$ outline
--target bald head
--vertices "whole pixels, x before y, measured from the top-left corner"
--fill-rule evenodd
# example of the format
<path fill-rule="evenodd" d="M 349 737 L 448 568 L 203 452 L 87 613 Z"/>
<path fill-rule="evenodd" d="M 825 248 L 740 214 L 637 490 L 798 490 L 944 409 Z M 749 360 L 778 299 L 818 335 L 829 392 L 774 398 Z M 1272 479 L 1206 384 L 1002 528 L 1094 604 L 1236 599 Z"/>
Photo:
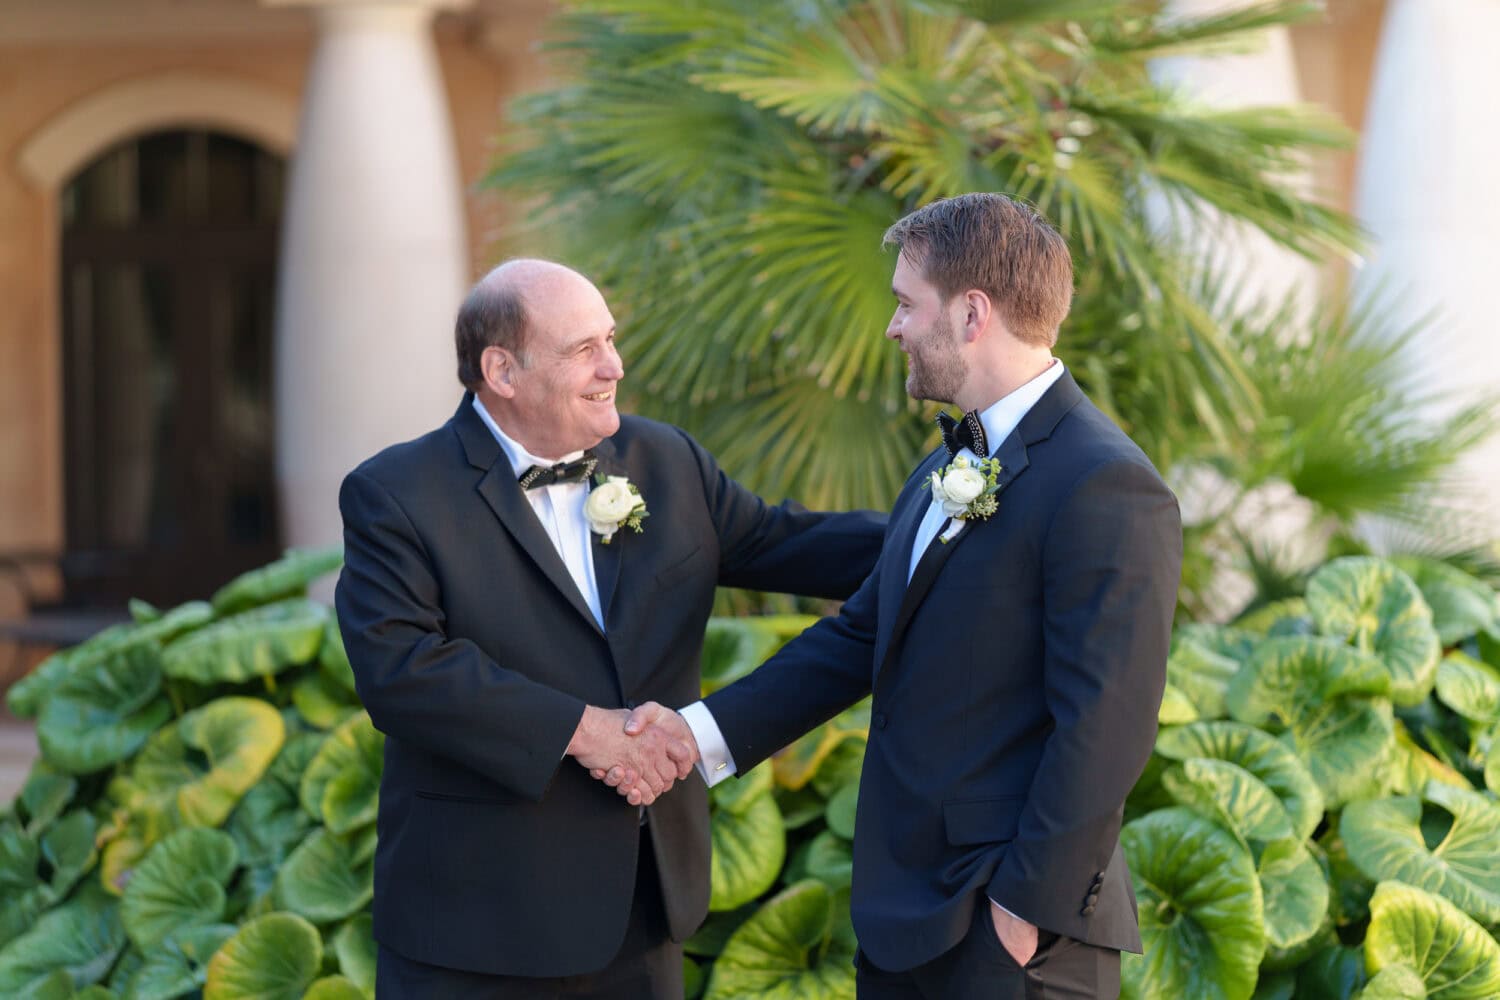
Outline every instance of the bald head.
<path fill-rule="evenodd" d="M 535 327 L 550 324 L 553 318 L 549 314 L 554 304 L 583 302 L 603 304 L 603 297 L 587 278 L 564 265 L 540 259 L 519 258 L 504 262 L 490 271 L 473 286 L 459 310 L 455 330 L 459 380 L 470 390 L 477 392 L 484 380 L 481 359 L 486 348 L 499 347 L 512 353 L 522 366 L 529 367 L 528 334 Z"/>

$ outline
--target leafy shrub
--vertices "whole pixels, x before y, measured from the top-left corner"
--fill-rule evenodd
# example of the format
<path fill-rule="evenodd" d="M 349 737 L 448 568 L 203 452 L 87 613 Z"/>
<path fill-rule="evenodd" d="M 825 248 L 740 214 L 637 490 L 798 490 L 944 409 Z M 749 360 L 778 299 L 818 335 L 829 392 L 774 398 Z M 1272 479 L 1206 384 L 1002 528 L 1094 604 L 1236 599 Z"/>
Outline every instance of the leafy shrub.
<path fill-rule="evenodd" d="M 1147 954 L 1124 960 L 1126 997 L 1492 998 L 1500 995 L 1500 755 L 1490 751 L 1500 726 L 1500 614 L 1491 588 L 1440 563 L 1337 559 L 1311 576 L 1305 596 L 1265 607 L 1232 626 L 1184 625 L 1175 635 L 1156 751 L 1129 803 L 1122 838 L 1136 884 Z M 135 621 L 54 656 L 9 693 L 12 711 L 36 719 L 42 754 L 18 797 L 0 817 L 0 995 L 47 998 L 355 998 L 373 993 L 375 953 L 369 912 L 382 739 L 356 700 L 352 673 L 328 608 L 305 598 L 307 582 L 338 567 L 338 552 L 294 553 L 200 601 L 166 612 L 136 604 Z M 713 888 L 709 921 L 686 945 L 690 997 L 852 998 L 854 937 L 848 914 L 855 799 L 870 715 L 865 702 L 813 731 L 752 773 L 712 790 Z M 751 671 L 812 619 L 785 616 L 712 619 L 704 645 L 704 690 L 714 690 Z"/>

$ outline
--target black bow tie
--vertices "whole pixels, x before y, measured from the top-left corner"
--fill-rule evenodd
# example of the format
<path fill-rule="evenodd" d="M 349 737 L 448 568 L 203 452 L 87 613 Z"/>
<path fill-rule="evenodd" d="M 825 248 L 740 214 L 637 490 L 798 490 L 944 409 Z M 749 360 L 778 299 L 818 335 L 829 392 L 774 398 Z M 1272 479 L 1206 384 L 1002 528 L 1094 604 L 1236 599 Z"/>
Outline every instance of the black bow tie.
<path fill-rule="evenodd" d="M 591 451 L 585 451 L 581 457 L 571 462 L 562 462 L 549 466 L 532 466 L 518 478 L 518 482 L 523 491 L 563 483 L 586 481 L 592 475 L 598 460 Z"/>
<path fill-rule="evenodd" d="M 961 420 L 956 419 L 946 412 L 939 412 L 936 419 L 941 431 L 943 440 L 951 456 L 957 455 L 959 451 L 966 447 L 980 458 L 987 458 L 989 454 L 985 432 L 977 411 L 971 410 L 964 414 Z"/>

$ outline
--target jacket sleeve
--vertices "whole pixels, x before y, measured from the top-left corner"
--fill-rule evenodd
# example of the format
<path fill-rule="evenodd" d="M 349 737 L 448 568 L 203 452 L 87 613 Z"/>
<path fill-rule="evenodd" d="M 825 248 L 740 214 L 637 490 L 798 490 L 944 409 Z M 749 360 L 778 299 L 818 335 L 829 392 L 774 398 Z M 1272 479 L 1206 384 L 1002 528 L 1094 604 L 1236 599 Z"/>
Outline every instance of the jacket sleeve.
<path fill-rule="evenodd" d="M 1041 928 L 1056 929 L 1076 921 L 1091 879 L 1105 869 L 1116 846 L 1125 799 L 1145 766 L 1153 747 L 1181 564 L 1182 540 L 1177 501 L 1152 469 L 1138 462 L 1121 461 L 1098 466 L 1084 474 L 1059 507 L 1045 534 L 1042 552 L 1043 635 L 1045 650 L 1042 677 L 1046 702 L 1054 727 L 1046 740 L 1013 841 L 1001 848 L 1002 856 L 987 890 L 991 899 Z"/>
<path fill-rule="evenodd" d="M 790 500 L 774 507 L 726 475 L 707 451 L 685 433 L 680 432 L 691 450 L 720 546 L 720 585 L 835 599 L 849 598 L 870 573 L 879 555 L 886 523 L 886 516 L 870 510 L 841 513 L 813 512 Z"/>
<path fill-rule="evenodd" d="M 870 694 L 880 568 L 878 564 L 838 613 L 814 624 L 751 674 L 703 699 L 731 751 L 739 776 L 745 774 L 776 751 Z"/>
<path fill-rule="evenodd" d="M 339 500 L 344 523 L 345 564 L 337 584 L 335 602 L 340 628 L 354 670 L 358 693 L 376 728 L 400 741 L 459 762 L 524 797 L 540 801 L 557 770 L 584 710 L 583 701 L 502 667 L 468 640 L 448 637 L 438 582 L 418 532 L 391 494 L 373 478 L 357 470 L 344 479 Z"/>

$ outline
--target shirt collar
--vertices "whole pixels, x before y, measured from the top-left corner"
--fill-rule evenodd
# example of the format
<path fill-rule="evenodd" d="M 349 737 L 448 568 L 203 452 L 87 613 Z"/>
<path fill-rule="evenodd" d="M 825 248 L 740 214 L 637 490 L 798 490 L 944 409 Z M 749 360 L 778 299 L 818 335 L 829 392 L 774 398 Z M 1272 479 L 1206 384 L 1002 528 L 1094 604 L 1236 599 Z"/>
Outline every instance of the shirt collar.
<path fill-rule="evenodd" d="M 992 456 L 1000 445 L 1015 429 L 1024 416 L 1046 392 L 1064 373 L 1064 364 L 1055 357 L 1049 367 L 1031 380 L 1011 392 L 980 413 L 979 416 Z"/>
<path fill-rule="evenodd" d="M 557 462 L 568 462 L 576 460 L 583 455 L 583 451 L 575 451 L 554 460 L 541 458 L 530 453 L 518 442 L 503 431 L 476 394 L 471 404 L 482 420 L 497 440 L 509 460 L 517 479 L 533 466 L 549 467 Z"/>

